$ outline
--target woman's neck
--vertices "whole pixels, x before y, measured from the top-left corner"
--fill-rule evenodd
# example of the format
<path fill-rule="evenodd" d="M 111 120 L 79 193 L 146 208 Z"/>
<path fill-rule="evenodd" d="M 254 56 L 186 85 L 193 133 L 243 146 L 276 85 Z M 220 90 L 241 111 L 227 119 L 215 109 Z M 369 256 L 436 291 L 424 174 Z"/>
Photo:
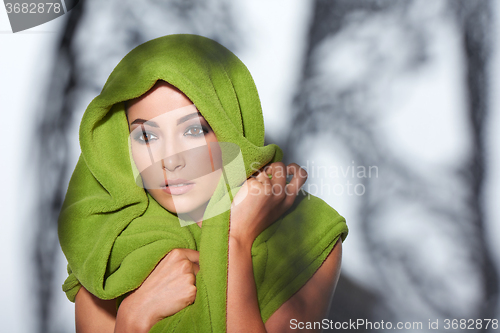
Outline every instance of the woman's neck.
<path fill-rule="evenodd" d="M 202 227 L 203 217 L 205 211 L 208 204 L 208 201 L 207 203 L 188 213 L 188 214 L 192 220 L 196 222 L 200 228 Z"/>

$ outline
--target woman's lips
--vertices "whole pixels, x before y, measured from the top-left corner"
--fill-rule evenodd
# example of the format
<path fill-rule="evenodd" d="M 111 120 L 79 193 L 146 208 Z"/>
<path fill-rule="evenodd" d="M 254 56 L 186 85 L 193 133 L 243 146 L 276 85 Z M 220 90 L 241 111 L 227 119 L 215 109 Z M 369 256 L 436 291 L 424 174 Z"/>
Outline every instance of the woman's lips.
<path fill-rule="evenodd" d="M 163 186 L 162 189 L 165 192 L 172 195 L 181 195 L 186 193 L 192 189 L 195 185 L 194 183 L 181 183 L 173 185 L 175 184 L 173 184 L 168 186 Z"/>

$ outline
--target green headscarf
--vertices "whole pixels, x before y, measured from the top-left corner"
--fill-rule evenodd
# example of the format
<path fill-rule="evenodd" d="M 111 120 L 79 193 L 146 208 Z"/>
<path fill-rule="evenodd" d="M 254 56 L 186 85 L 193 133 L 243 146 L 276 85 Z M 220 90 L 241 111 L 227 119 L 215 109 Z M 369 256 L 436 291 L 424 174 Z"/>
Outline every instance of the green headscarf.
<path fill-rule="evenodd" d="M 264 124 L 258 93 L 248 69 L 233 53 L 213 40 L 195 35 L 178 34 L 161 37 L 147 42 L 135 48 L 124 57 L 110 75 L 100 94 L 92 100 L 85 112 L 80 127 L 81 155 L 72 176 L 59 219 L 59 237 L 61 246 L 68 261 L 68 277 L 63 286 L 68 298 L 73 301 L 81 285 L 100 299 L 118 299 L 140 286 L 161 259 L 173 248 L 188 248 L 200 251 L 200 271 L 196 277 L 197 293 L 195 303 L 159 322 L 153 327 L 152 332 L 222 332 L 226 330 L 226 305 L 229 211 L 203 221 L 203 229 L 194 224 L 181 228 L 178 218 L 158 204 L 144 189 L 136 185 L 130 160 L 128 146 L 129 131 L 123 102 L 140 96 L 153 87 L 157 80 L 163 80 L 178 88 L 193 102 L 215 132 L 218 141 L 235 143 L 241 148 L 247 178 L 257 169 L 265 165 L 282 159 L 282 150 L 275 144 L 264 146 Z M 293 207 L 254 241 L 252 254 L 259 304 L 264 322 L 311 277 L 327 256 L 338 238 L 346 239 L 347 231 L 346 220 L 320 199 L 302 192 Z"/>

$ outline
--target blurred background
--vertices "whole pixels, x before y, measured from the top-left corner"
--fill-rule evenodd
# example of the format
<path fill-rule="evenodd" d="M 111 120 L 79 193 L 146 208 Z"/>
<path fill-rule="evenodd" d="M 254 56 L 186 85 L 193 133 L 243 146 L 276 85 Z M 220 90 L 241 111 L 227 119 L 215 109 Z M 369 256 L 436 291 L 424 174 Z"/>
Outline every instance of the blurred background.
<path fill-rule="evenodd" d="M 72 172 L 79 155 L 78 126 L 86 106 L 99 93 L 112 69 L 128 51 L 147 40 L 171 33 L 195 33 L 215 39 L 239 56 L 253 75 L 261 97 L 266 126 L 266 142 L 281 145 L 287 163 L 296 162 L 309 171 L 305 190 L 324 199 L 346 218 L 351 231 L 344 245 L 342 273 L 329 316 L 333 321 L 410 322 L 421 322 L 423 327 L 413 326 L 400 331 L 430 331 L 429 322 L 439 321 L 439 331 L 444 330 L 444 319 L 500 319 L 499 298 L 500 234 L 500 129 L 499 68 L 500 2 L 485 0 L 228 0 L 107 1 L 83 0 L 69 13 L 45 24 L 13 35 L 3 6 L 0 12 L 0 106 L 4 127 L 1 140 L 2 206 L 0 332 L 74 332 L 74 304 L 69 302 L 60 288 L 66 277 L 66 262 L 57 240 L 57 217 Z M 480 328 L 467 322 L 468 331 L 497 331 L 493 325 Z M 357 331 L 385 331 L 360 325 Z"/>

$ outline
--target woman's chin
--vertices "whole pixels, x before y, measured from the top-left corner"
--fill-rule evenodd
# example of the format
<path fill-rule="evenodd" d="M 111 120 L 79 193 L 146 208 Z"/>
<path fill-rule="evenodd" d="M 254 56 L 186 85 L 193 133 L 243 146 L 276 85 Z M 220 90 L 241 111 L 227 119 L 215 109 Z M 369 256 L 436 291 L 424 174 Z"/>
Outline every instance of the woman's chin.
<path fill-rule="evenodd" d="M 197 192 L 188 193 L 176 196 L 169 195 L 160 189 L 156 189 L 152 190 L 148 190 L 155 200 L 164 208 L 170 212 L 178 215 L 178 217 L 184 220 L 188 220 L 201 221 L 209 200 L 206 196 L 201 197 Z"/>
<path fill-rule="evenodd" d="M 171 201 L 168 205 L 160 203 L 163 207 L 170 212 L 178 215 L 180 219 L 188 220 L 190 219 L 195 220 L 200 219 L 203 215 L 204 208 L 206 207 L 206 204 L 200 206 L 196 206 L 191 203 L 193 202 L 183 203 L 177 203 L 174 205 Z"/>
<path fill-rule="evenodd" d="M 193 209 L 190 207 L 186 207 L 182 205 L 164 205 L 161 203 L 160 203 L 165 209 L 172 213 L 179 215 L 188 215 Z"/>

